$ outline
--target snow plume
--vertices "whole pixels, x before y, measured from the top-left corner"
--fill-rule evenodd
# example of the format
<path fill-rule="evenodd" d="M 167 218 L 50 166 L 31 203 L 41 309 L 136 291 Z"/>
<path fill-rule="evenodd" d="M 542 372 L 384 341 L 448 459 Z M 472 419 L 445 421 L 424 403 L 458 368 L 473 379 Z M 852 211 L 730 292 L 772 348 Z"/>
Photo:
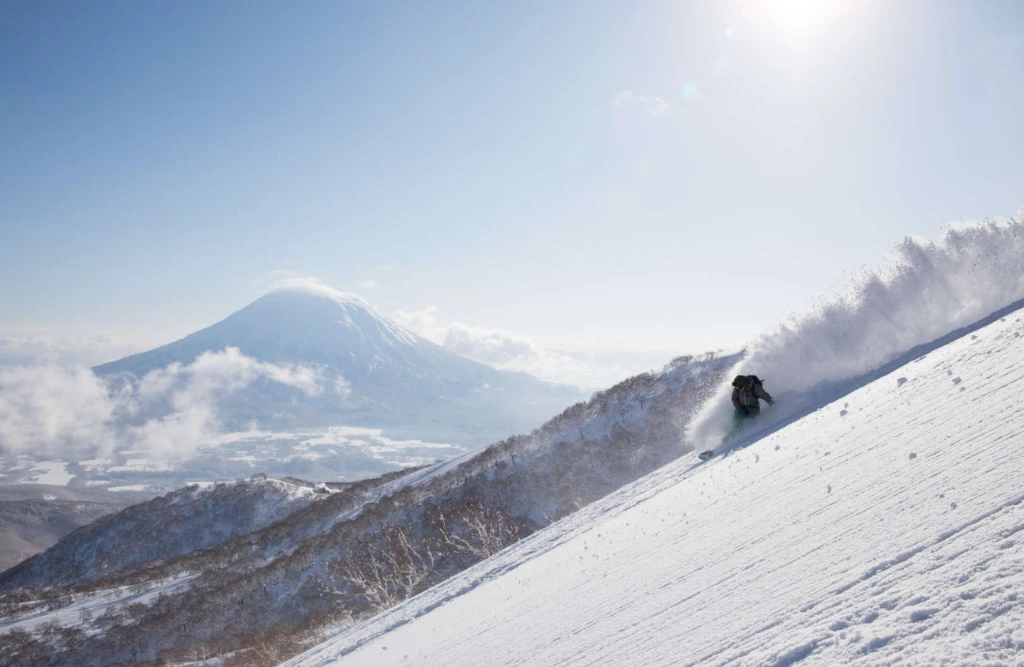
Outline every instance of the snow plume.
<path fill-rule="evenodd" d="M 122 379 L 104 380 L 85 368 L 19 367 L 0 369 L 0 453 L 30 453 L 76 458 L 108 454 L 125 449 L 143 449 L 157 455 L 188 454 L 220 432 L 219 402 L 230 394 L 260 379 L 296 388 L 311 397 L 324 392 L 324 382 L 317 368 L 268 364 L 243 355 L 237 348 L 227 347 L 222 352 L 206 352 L 187 365 L 176 363 L 151 372 L 134 384 Z M 339 378 L 334 387 L 342 397 L 348 386 Z"/>
<path fill-rule="evenodd" d="M 816 393 L 871 373 L 916 347 L 928 343 L 1024 299 L 1024 210 L 1008 220 L 949 225 L 937 241 L 907 238 L 895 249 L 881 269 L 856 277 L 847 293 L 828 299 L 810 311 L 793 317 L 753 341 L 744 360 L 736 366 L 734 374 L 755 374 L 764 379 L 766 388 L 779 400 L 775 407 L 763 412 L 758 424 L 765 427 L 784 420 L 814 404 Z M 726 381 L 693 421 L 688 436 L 698 450 L 716 446 L 728 432 L 732 417 L 731 388 Z"/>

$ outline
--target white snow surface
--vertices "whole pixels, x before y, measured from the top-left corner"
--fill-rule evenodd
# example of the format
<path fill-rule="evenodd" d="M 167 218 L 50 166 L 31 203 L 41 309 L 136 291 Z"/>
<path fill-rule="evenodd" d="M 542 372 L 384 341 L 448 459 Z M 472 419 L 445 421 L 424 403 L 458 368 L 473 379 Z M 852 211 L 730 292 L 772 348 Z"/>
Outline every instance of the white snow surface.
<path fill-rule="evenodd" d="M 755 665 L 920 664 L 1021 665 L 1024 659 L 1024 412 L 1020 409 L 1024 372 L 1024 317 L 1015 312 L 888 373 L 759 440 L 701 464 L 690 454 L 395 608 L 337 636 L 286 663 L 293 667 L 336 665 Z"/>

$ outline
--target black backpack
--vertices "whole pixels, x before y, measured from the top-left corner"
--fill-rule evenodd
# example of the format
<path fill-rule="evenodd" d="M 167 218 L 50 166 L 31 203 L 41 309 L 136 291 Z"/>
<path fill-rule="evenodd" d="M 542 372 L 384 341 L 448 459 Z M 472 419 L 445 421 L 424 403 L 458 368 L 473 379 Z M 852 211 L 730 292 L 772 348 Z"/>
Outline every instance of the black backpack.
<path fill-rule="evenodd" d="M 741 378 L 745 378 L 753 381 L 754 386 L 759 385 L 763 386 L 763 380 L 755 375 L 749 375 L 745 376 L 737 376 L 733 382 L 733 386 L 736 387 L 736 381 Z M 753 386 L 750 388 L 753 389 Z"/>

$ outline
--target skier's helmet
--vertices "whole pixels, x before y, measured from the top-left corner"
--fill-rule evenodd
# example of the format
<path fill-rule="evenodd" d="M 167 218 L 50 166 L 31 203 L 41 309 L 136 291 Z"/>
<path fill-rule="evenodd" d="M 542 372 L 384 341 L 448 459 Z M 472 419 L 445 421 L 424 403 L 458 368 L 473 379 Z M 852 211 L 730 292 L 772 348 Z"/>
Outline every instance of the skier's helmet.
<path fill-rule="evenodd" d="M 732 383 L 732 386 L 741 388 L 745 386 L 747 382 L 746 376 L 742 375 L 736 375 Z"/>

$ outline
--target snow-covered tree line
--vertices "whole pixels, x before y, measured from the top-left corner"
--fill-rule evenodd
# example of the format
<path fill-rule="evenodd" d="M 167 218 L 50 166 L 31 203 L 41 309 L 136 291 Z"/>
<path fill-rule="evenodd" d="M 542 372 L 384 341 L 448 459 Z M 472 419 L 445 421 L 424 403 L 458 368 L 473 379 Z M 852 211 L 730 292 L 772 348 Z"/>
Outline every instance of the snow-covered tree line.
<path fill-rule="evenodd" d="M 44 664 L 55 656 L 73 656 L 75 664 L 88 665 L 186 659 L 198 648 L 238 665 L 272 664 L 310 645 L 319 636 L 372 615 L 426 589 L 556 520 L 657 468 L 688 450 L 683 434 L 687 421 L 737 357 L 679 358 L 660 372 L 638 375 L 571 407 L 528 435 L 512 436 L 438 472 L 393 473 L 381 479 L 351 484 L 257 531 L 230 538 L 209 548 L 163 560 L 117 564 L 97 578 L 83 577 L 73 584 L 35 594 L 35 598 L 97 595 L 116 586 L 153 586 L 153 582 L 184 578 L 185 582 L 143 602 L 125 601 L 92 619 L 89 628 L 96 633 L 65 641 L 56 631 L 30 637 L 18 664 Z"/>

